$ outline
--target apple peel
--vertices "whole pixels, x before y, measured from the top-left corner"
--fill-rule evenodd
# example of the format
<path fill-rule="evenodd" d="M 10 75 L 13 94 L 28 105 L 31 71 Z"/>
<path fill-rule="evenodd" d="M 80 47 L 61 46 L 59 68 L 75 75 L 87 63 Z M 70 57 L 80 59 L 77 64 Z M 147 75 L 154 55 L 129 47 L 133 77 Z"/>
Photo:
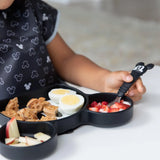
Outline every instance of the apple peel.
<path fill-rule="evenodd" d="M 18 127 L 17 122 L 15 117 L 14 117 L 8 121 L 6 127 L 6 138 L 16 138 L 20 137 L 20 135 Z"/>

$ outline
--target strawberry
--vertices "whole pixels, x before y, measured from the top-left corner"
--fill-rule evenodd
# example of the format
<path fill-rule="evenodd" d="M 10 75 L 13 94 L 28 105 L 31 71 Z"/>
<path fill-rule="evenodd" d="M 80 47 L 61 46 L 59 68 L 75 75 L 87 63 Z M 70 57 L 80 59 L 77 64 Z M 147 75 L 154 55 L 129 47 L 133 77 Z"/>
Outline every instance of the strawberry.
<path fill-rule="evenodd" d="M 100 104 L 105 105 L 107 105 L 109 103 L 105 101 L 101 101 L 103 102 Z"/>
<path fill-rule="evenodd" d="M 131 106 L 123 103 L 125 101 L 123 100 L 122 99 L 120 103 L 116 102 L 111 106 L 109 107 L 107 106 L 108 102 L 104 101 L 100 102 L 93 101 L 88 107 L 90 111 L 98 112 L 107 113 L 118 112 L 126 109 L 130 107 Z"/>
<path fill-rule="evenodd" d="M 89 107 L 89 109 L 90 111 L 99 112 L 99 109 L 96 107 Z"/>
<path fill-rule="evenodd" d="M 109 113 L 118 112 L 121 110 L 118 108 L 110 108 Z"/>
<path fill-rule="evenodd" d="M 102 105 L 102 107 L 101 107 L 104 111 L 108 113 L 110 109 L 109 108 L 107 105 Z"/>
<path fill-rule="evenodd" d="M 127 109 L 127 108 L 131 106 L 121 103 L 115 102 L 110 108 L 110 112 L 117 112 L 118 111 Z"/>
<path fill-rule="evenodd" d="M 98 105 L 94 106 L 99 109 L 97 110 L 101 109 L 102 105 L 100 102 L 96 104 Z"/>
<path fill-rule="evenodd" d="M 131 106 L 126 104 L 120 103 L 117 102 L 116 105 L 120 108 L 118 109 L 123 109 L 124 110 L 130 107 Z"/>
<path fill-rule="evenodd" d="M 90 107 L 95 107 L 98 103 L 95 101 L 93 101 L 90 105 Z"/>

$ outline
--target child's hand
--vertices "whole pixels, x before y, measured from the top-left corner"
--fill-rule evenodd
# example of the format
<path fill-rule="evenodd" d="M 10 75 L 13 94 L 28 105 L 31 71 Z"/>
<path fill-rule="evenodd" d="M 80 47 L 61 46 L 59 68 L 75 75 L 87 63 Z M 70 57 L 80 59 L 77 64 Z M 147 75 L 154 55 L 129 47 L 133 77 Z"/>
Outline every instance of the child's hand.
<path fill-rule="evenodd" d="M 108 76 L 107 77 L 105 87 L 106 91 L 117 93 L 118 89 L 119 89 L 123 82 L 130 82 L 134 79 L 133 78 L 130 74 L 129 72 L 125 71 L 118 71 L 114 72 L 110 72 Z M 132 86 L 126 94 L 128 96 L 134 101 L 137 101 L 141 99 L 143 94 L 146 92 L 146 89 L 141 79 L 138 79 Z"/>

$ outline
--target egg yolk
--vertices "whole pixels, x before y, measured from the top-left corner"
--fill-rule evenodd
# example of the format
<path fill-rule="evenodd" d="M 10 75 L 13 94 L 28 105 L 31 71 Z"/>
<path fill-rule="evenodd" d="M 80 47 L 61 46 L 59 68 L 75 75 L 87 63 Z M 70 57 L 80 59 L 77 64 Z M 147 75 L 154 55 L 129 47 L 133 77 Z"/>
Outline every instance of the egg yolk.
<path fill-rule="evenodd" d="M 70 92 L 68 91 L 70 90 L 58 89 L 53 91 L 52 92 L 52 93 L 57 94 L 63 95 Z"/>
<path fill-rule="evenodd" d="M 68 96 L 64 96 L 61 100 L 64 104 L 70 105 L 74 105 L 79 103 L 80 101 L 80 99 L 75 95 L 66 95 Z"/>

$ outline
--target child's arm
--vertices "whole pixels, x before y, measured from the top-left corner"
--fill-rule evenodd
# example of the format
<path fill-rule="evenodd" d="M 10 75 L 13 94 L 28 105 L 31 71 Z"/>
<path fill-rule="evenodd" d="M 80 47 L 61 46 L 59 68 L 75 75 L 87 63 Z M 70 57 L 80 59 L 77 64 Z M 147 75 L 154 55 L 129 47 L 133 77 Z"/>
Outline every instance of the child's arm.
<path fill-rule="evenodd" d="M 61 77 L 65 79 L 65 80 L 78 85 L 94 89 L 95 90 L 103 92 L 117 92 L 120 86 L 124 81 L 128 82 L 132 81 L 132 76 L 128 73 L 130 72 L 122 71 L 116 72 L 112 72 L 106 69 L 100 67 L 91 61 L 87 58 L 81 55 L 75 54 L 68 46 L 63 40 L 59 34 L 57 33 L 56 37 L 47 46 L 52 62 L 53 60 L 54 66 L 55 68 Z M 140 100 L 145 91 L 145 88 L 141 80 L 138 80 L 132 88 L 128 94 L 130 97 L 131 95 L 133 100 Z"/>

